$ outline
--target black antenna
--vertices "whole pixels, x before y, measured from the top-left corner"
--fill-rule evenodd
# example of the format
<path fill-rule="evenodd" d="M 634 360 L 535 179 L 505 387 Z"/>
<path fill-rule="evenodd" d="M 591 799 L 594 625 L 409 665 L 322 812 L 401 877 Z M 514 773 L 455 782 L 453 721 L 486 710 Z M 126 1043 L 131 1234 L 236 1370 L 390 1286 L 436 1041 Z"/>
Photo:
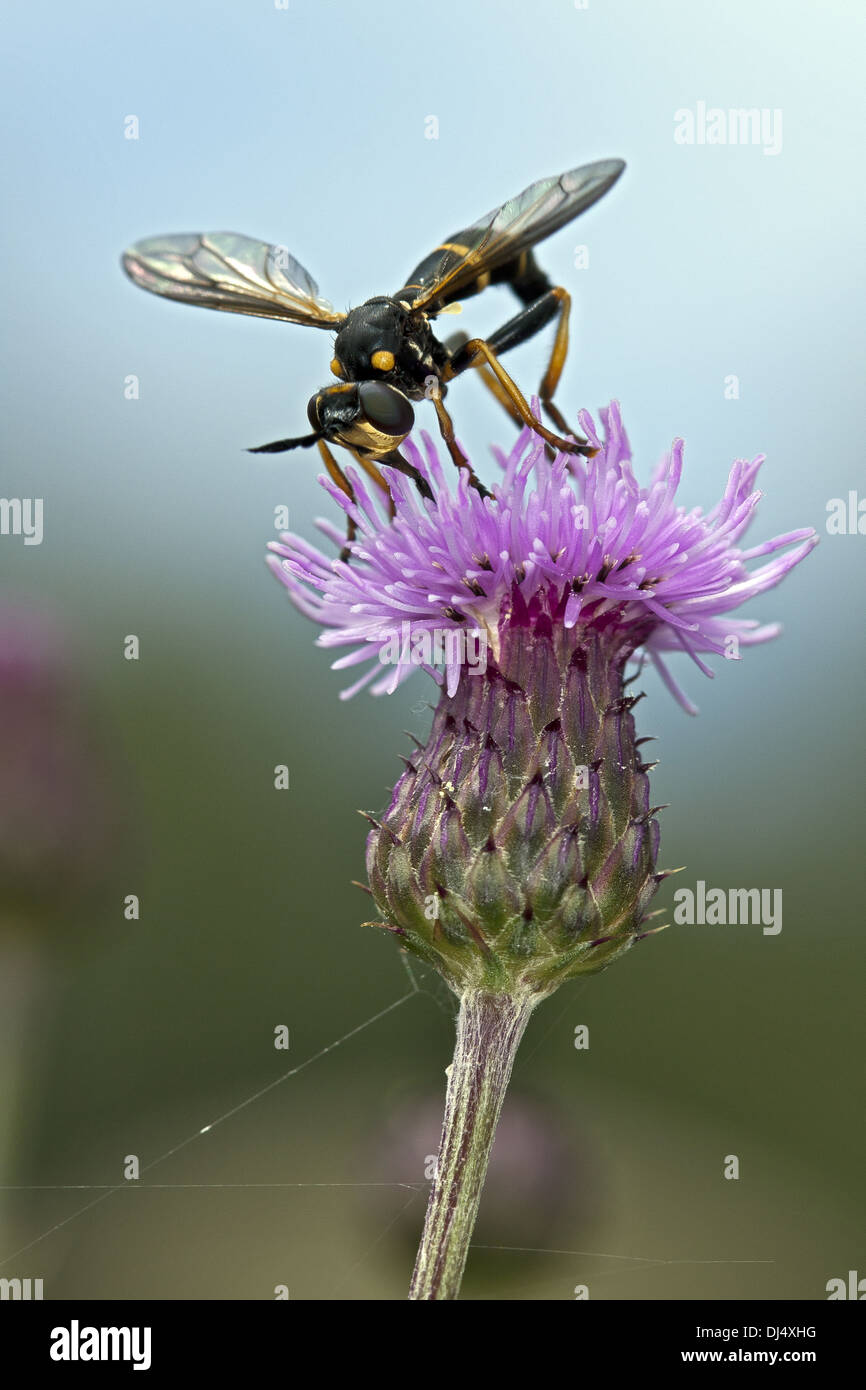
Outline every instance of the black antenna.
<path fill-rule="evenodd" d="M 299 447 L 309 447 L 318 441 L 323 436 L 317 431 L 305 436 L 276 441 L 265 445 L 249 448 L 246 452 L 257 453 L 275 453 L 287 451 Z"/>

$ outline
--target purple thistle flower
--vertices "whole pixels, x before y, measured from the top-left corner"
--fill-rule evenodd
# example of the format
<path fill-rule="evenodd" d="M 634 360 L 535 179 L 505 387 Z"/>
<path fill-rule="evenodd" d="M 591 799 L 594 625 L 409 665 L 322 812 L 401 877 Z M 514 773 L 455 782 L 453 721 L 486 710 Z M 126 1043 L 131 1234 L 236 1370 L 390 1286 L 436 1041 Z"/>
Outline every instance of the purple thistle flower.
<path fill-rule="evenodd" d="M 372 665 L 345 695 L 370 684 L 373 693 L 392 692 L 419 663 L 443 684 L 428 739 L 411 752 L 382 818 L 370 817 L 366 874 L 382 927 L 445 979 L 461 1001 L 439 1156 L 410 1298 L 433 1298 L 458 1285 L 487 1159 L 515 1051 L 533 1009 L 567 980 L 599 971 L 655 930 L 650 904 L 664 873 L 656 870 L 660 829 L 650 798 L 649 772 L 636 730 L 625 664 L 646 653 L 683 707 L 694 712 L 664 664 L 667 652 L 684 651 L 710 676 L 702 654 L 738 655 L 739 645 L 766 641 L 779 627 L 728 616 L 744 602 L 777 584 L 817 543 L 813 530 L 797 530 L 748 549 L 739 545 L 761 496 L 754 486 L 762 458 L 735 461 L 722 499 L 709 514 L 677 504 L 684 443 L 677 439 L 645 488 L 637 484 L 617 403 L 602 411 L 603 443 L 585 411 L 579 423 L 598 451 L 590 460 L 562 454 L 550 461 L 535 434 L 525 430 L 508 456 L 497 453 L 502 478 L 489 497 L 472 487 L 466 473 L 446 475 L 427 436 L 424 456 L 410 443 L 403 447 L 434 495 L 425 501 L 401 472 L 386 470 L 390 497 L 350 473 L 356 501 L 321 480 L 358 529 L 349 563 L 330 558 L 291 534 L 272 546 L 269 561 L 297 607 L 323 626 L 320 645 L 351 649 L 334 666 Z M 483 659 L 473 664 L 466 640 L 432 646 L 444 637 L 484 636 Z M 319 522 L 328 539 L 343 545 L 336 526 Z"/>
<path fill-rule="evenodd" d="M 326 478 L 320 481 L 359 528 L 350 563 L 330 558 L 291 533 L 270 545 L 270 564 L 299 610 L 323 625 L 320 646 L 353 648 L 333 664 L 337 670 L 371 661 L 370 669 L 342 694 L 346 699 L 368 684 L 374 694 L 391 693 L 420 663 L 439 681 L 443 676 L 427 662 L 412 659 L 411 645 L 423 635 L 476 627 L 486 635 L 495 662 L 502 632 L 512 621 L 535 623 L 543 619 L 567 629 L 616 629 L 632 653 L 642 647 L 685 710 L 697 712 L 668 671 L 662 653 L 685 651 L 708 677 L 714 675 L 700 654 L 731 655 L 739 645 L 759 644 L 777 635 L 780 626 L 727 617 L 732 610 L 777 584 L 818 542 L 814 530 L 802 528 L 745 550 L 738 546 L 762 495 L 753 486 L 764 456 L 734 462 L 722 500 L 706 515 L 699 507 L 688 511 L 675 500 L 683 463 L 683 440 L 676 440 L 645 488 L 638 485 L 631 468 L 631 451 L 616 401 L 601 413 L 605 439 L 600 441 L 591 415 L 581 411 L 580 425 L 599 452 L 591 460 L 562 454 L 550 462 L 538 437 L 525 429 L 508 455 L 495 451 L 503 476 L 487 499 L 468 483 L 466 474 L 446 475 L 428 436 L 423 435 L 426 457 L 410 441 L 403 447 L 434 493 L 436 504 L 423 500 L 407 477 L 387 469 L 396 515 L 388 515 L 387 500 L 351 473 L 355 505 Z M 457 642 L 443 646 L 444 683 L 453 696 L 464 671 L 464 651 Z M 398 630 L 402 647 L 399 658 L 381 675 Z M 339 530 L 322 520 L 318 527 L 338 546 L 344 544 Z M 752 571 L 747 562 L 772 556 Z"/>

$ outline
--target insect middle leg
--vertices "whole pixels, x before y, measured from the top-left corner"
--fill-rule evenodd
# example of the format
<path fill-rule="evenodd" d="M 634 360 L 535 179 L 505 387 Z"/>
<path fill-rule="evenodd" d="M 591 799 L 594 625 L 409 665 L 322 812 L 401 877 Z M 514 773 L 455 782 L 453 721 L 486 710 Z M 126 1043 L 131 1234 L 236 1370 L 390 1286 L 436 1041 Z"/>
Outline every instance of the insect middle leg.
<path fill-rule="evenodd" d="M 436 412 L 440 433 L 456 466 L 467 471 L 470 483 L 482 497 L 490 496 L 489 490 L 481 483 L 469 461 L 463 453 L 457 443 L 451 418 L 441 399 L 441 394 L 437 391 L 431 396 Z"/>
<path fill-rule="evenodd" d="M 500 343 L 506 330 L 517 324 L 531 313 L 531 309 L 519 315 L 489 340 L 479 339 L 470 339 L 449 362 L 444 371 L 444 380 L 449 380 L 466 370 L 486 363 L 490 367 L 499 386 L 508 398 L 515 414 L 523 424 L 527 426 L 554 448 L 566 452 L 586 454 L 593 454 L 597 451 L 578 435 L 578 440 L 562 438 L 549 430 L 535 418 L 525 397 L 499 362 L 495 343 Z M 504 350 L 536 332 L 538 327 L 531 327 L 515 340 L 506 339 Z M 549 311 L 545 323 L 552 315 Z"/>
<path fill-rule="evenodd" d="M 483 362 L 478 365 L 477 370 L 481 380 L 516 425 L 520 427 L 523 423 L 522 418 L 512 403 L 511 399 L 499 383 L 497 378 L 489 367 Z M 470 340 L 468 333 L 460 332 L 446 339 L 444 345 L 452 356 Z"/>

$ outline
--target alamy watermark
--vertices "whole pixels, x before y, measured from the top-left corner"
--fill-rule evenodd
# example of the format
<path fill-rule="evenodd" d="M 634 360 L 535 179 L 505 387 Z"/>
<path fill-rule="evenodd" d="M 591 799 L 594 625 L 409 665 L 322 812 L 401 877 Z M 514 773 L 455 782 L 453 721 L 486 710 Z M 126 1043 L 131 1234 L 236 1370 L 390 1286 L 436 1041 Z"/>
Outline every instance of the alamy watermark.
<path fill-rule="evenodd" d="M 25 545 L 41 545 L 43 538 L 43 498 L 0 498 L 0 536 L 22 536 Z"/>
<path fill-rule="evenodd" d="M 480 628 L 436 628 L 428 629 L 414 628 L 410 621 L 402 620 L 400 627 L 386 630 L 387 634 L 378 654 L 380 664 L 387 665 L 412 664 L 421 667 L 433 667 L 443 664 L 452 665 L 456 663 L 465 666 L 470 675 L 480 675 L 487 669 L 487 632 Z"/>
<path fill-rule="evenodd" d="M 856 490 L 849 490 L 846 498 L 830 498 L 826 504 L 826 530 L 829 535 L 866 535 L 866 498 L 861 498 Z"/>
<path fill-rule="evenodd" d="M 674 142 L 681 145 L 702 145 L 761 146 L 764 155 L 776 156 L 782 151 L 782 110 L 778 108 L 725 108 L 709 106 L 700 99 L 693 108 L 680 108 L 674 112 Z"/>
<path fill-rule="evenodd" d="M 151 1365 L 152 1329 L 148 1326 L 81 1326 L 77 1319 L 72 1319 L 69 1326 L 59 1325 L 52 1329 L 49 1356 L 54 1361 L 118 1361 L 131 1362 L 133 1371 L 148 1370 Z"/>
<path fill-rule="evenodd" d="M 0 1281 L 0 1301 L 28 1301 L 32 1300 L 41 1301 L 43 1297 L 43 1278 L 12 1278 L 2 1277 Z"/>
<path fill-rule="evenodd" d="M 695 890 L 688 888 L 680 888 L 674 893 L 675 907 L 672 920 L 678 925 L 762 925 L 764 935 L 778 935 L 782 929 L 782 889 L 752 888 L 708 889 L 704 880 L 698 880 Z"/>

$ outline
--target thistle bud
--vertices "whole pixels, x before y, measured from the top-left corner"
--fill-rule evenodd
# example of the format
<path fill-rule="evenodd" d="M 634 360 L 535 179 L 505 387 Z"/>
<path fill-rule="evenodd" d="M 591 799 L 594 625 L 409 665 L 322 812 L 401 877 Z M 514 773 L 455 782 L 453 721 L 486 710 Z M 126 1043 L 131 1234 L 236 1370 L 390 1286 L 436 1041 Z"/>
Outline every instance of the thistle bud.
<path fill-rule="evenodd" d="M 389 810 L 368 836 L 368 880 L 383 922 L 404 948 L 436 968 L 459 995 L 469 988 L 544 997 L 565 980 L 603 968 L 646 931 L 647 910 L 660 876 L 654 871 L 660 831 L 650 806 L 647 770 L 636 744 L 632 697 L 624 691 L 623 666 L 628 652 L 615 632 L 574 632 L 512 621 L 503 635 L 499 656 L 483 675 L 462 679 L 454 695 L 442 695 L 426 745 L 416 751 L 396 786 Z"/>

